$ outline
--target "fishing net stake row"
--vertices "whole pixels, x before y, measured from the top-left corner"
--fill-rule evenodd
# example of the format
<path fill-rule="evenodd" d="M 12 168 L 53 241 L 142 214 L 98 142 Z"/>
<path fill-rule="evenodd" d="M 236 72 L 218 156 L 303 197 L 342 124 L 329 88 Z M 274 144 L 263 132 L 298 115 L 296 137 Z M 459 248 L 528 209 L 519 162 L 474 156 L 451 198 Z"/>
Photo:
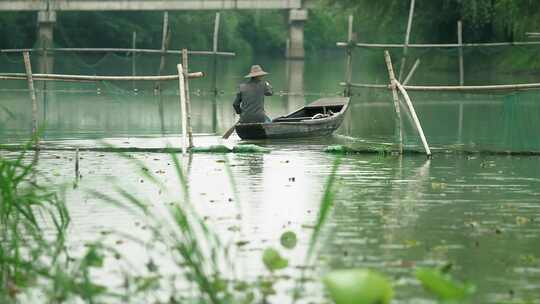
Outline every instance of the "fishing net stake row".
<path fill-rule="evenodd" d="M 32 133 L 37 142 L 36 146 L 39 150 L 39 142 L 37 138 L 38 121 L 37 116 L 37 100 L 35 92 L 34 80 L 37 79 L 45 81 L 136 81 L 154 81 L 179 80 L 179 89 L 182 123 L 182 149 L 183 153 L 193 146 L 190 109 L 189 88 L 189 79 L 205 77 L 203 72 L 197 72 L 189 73 L 188 68 L 188 49 L 182 50 L 182 61 L 185 67 L 184 69 L 181 63 L 177 65 L 178 75 L 150 76 L 102 76 L 80 75 L 44 74 L 33 74 L 32 71 L 29 52 L 23 52 L 26 73 L 6 73 L 0 74 L 0 80 L 27 80 L 32 106 Z M 189 143 L 186 138 L 186 133 L 189 138 Z"/>
<path fill-rule="evenodd" d="M 410 26 L 412 22 L 412 16 L 414 8 L 414 0 L 411 2 L 411 11 L 409 17 L 409 22 L 407 26 L 407 31 L 404 44 L 368 43 L 358 43 L 353 41 L 350 34 L 347 42 L 336 42 L 337 47 L 346 49 L 347 55 L 345 82 L 339 84 L 345 87 L 345 96 L 351 96 L 351 88 L 386 88 L 386 85 L 368 84 L 357 84 L 351 83 L 352 65 L 352 52 L 354 48 L 360 48 L 375 49 L 380 48 L 384 49 L 395 48 L 403 48 L 403 56 L 399 79 L 401 79 L 406 59 L 408 48 L 457 48 L 459 52 L 459 87 L 468 88 L 462 90 L 465 91 L 470 89 L 475 90 L 477 86 L 473 87 L 468 87 L 464 86 L 464 63 L 463 54 L 464 48 L 498 47 L 505 46 L 523 46 L 540 45 L 540 41 L 516 42 L 475 43 L 463 43 L 462 22 L 458 20 L 457 29 L 458 43 L 440 44 L 409 44 Z M 352 16 L 349 16 L 349 32 L 352 33 Z M 504 85 L 499 88 L 494 88 L 502 90 L 507 89 Z M 491 86 L 486 86 L 487 90 L 495 89 Z M 407 90 L 406 81 L 403 81 L 404 86 Z M 529 33 L 533 35 L 538 33 Z M 483 90 L 482 87 L 477 90 Z M 509 88 L 512 90 L 515 88 Z"/>
<path fill-rule="evenodd" d="M 166 10 L 163 15 L 163 20 L 162 41 L 160 49 L 136 49 L 136 32 L 132 32 L 132 41 L 131 48 L 50 48 L 45 45 L 39 48 L 17 49 L 0 49 L 0 53 L 40 52 L 45 59 L 48 54 L 57 52 L 80 53 L 92 52 L 95 53 L 116 52 L 114 53 L 124 52 L 131 55 L 132 66 L 131 68 L 132 76 L 135 77 L 136 73 L 136 53 L 149 54 L 161 54 L 158 72 L 158 76 L 162 76 L 166 63 L 166 55 L 171 54 L 182 55 L 182 50 L 169 50 L 171 35 L 168 12 Z M 222 56 L 225 57 L 232 57 L 237 55 L 232 52 L 220 52 L 218 50 L 220 19 L 220 13 L 216 13 L 214 24 L 213 43 L 213 47 L 211 51 L 188 51 L 188 55 L 199 55 L 212 56 L 213 66 L 212 89 L 216 97 L 218 95 L 217 80 L 217 76 L 218 58 Z M 161 79 L 155 79 L 154 93 L 159 95 L 161 88 Z M 8 80 L 5 78 L 0 78 L 0 80 Z M 135 89 L 135 85 L 133 82 L 133 89 Z M 173 79 L 164 79 L 168 81 Z M 134 78 L 133 81 L 138 80 Z"/>

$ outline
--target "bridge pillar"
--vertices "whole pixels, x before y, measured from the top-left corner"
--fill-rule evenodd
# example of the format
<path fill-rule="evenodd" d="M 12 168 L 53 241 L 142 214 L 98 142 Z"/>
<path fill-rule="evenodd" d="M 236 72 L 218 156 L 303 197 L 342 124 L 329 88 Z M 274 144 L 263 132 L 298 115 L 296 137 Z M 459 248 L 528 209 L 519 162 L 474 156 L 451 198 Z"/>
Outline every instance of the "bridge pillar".
<path fill-rule="evenodd" d="M 289 35 L 287 43 L 286 57 L 290 59 L 303 59 L 305 55 L 304 46 L 304 24 L 308 17 L 308 11 L 305 9 L 298 9 L 294 10 L 289 10 Z"/>
<path fill-rule="evenodd" d="M 306 102 L 304 92 L 304 60 L 286 60 L 287 68 L 287 72 L 288 90 L 286 112 L 289 113 L 293 112 L 295 110 L 305 106 Z"/>
<path fill-rule="evenodd" d="M 38 69 L 39 73 L 52 73 L 53 70 L 54 58 L 51 53 L 46 50 L 53 47 L 54 30 L 54 26 L 56 22 L 56 11 L 39 11 L 37 18 L 38 22 L 37 37 L 37 43 L 36 48 L 41 49 L 39 58 Z"/>

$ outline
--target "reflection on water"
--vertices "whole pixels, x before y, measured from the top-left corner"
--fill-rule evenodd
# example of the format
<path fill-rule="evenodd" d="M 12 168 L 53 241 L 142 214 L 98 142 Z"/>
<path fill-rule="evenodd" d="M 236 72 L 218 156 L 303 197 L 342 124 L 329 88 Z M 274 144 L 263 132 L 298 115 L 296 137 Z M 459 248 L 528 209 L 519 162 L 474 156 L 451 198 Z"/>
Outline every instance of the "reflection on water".
<path fill-rule="evenodd" d="M 404 158 L 357 155 L 344 157 L 337 176 L 335 209 L 329 224 L 325 229 L 320 272 L 335 268 L 370 267 L 389 274 L 396 282 L 398 303 L 419 303 L 427 298 L 413 279 L 413 271 L 415 266 L 435 266 L 452 261 L 453 271 L 458 278 L 474 282 L 478 288 L 476 303 L 505 302 L 517 298 L 534 300 L 540 298 L 540 163 L 538 157 L 503 157 L 438 155 L 430 162 L 422 156 Z M 238 192 L 242 216 L 242 238 L 250 242 L 242 249 L 242 275 L 252 277 L 264 269 L 259 257 L 263 248 L 276 245 L 282 231 L 293 230 L 299 234 L 300 245 L 287 254 L 293 266 L 302 265 L 311 225 L 315 219 L 324 184 L 335 157 L 321 152 L 324 147 L 338 143 L 353 144 L 360 140 L 392 141 L 394 129 L 390 94 L 378 91 L 363 91 L 354 96 L 352 106 L 338 136 L 321 139 L 256 142 L 271 149 L 270 154 L 228 155 L 228 161 Z M 148 90 L 118 91 L 117 84 L 79 84 L 74 87 L 64 84 L 55 84 L 56 91 L 48 94 L 40 107 L 40 117 L 44 125 L 45 146 L 102 146 L 101 139 L 118 146 L 149 147 L 178 146 L 180 125 L 178 97 L 173 84 L 168 84 L 163 95 L 155 96 Z M 540 139 L 535 133 L 539 126 L 540 108 L 536 91 L 512 94 L 490 95 L 414 93 L 412 97 L 430 144 L 437 146 L 501 150 L 540 150 Z M 72 217 L 71 242 L 81 243 L 98 238 L 100 231 L 111 229 L 142 233 L 141 225 L 128 213 L 98 201 L 86 192 L 92 188 L 111 195 L 116 185 L 130 190 L 133 195 L 147 197 L 154 205 L 180 198 L 178 182 L 169 155 L 132 152 L 132 157 L 143 162 L 173 193 L 164 194 L 140 177 L 128 160 L 111 153 L 83 152 L 81 162 L 82 179 L 78 189 L 68 191 L 67 198 Z M 209 219 L 222 237 L 228 237 L 231 227 L 238 224 L 235 194 L 225 168 L 223 155 L 197 154 L 185 160 L 190 184 L 190 193 L 198 211 Z M 213 103 L 213 95 L 208 93 L 208 80 L 194 80 L 191 84 L 193 110 L 192 119 L 196 146 L 220 143 L 219 135 L 236 122 L 231 106 L 234 90 L 251 61 L 223 64 L 224 76 L 218 80 L 224 92 Z M 261 61 L 277 92 L 318 92 L 326 95 L 339 94 L 337 84 L 343 75 L 341 58 L 328 58 L 317 62 L 284 62 L 272 60 Z M 9 115 L 0 111 L 0 139 L 2 143 L 26 141 L 31 121 L 27 92 L 1 90 L 0 105 L 10 110 Z M 72 181 L 74 153 L 42 151 L 39 162 L 39 170 L 54 181 Z M 277 94 L 266 101 L 270 116 L 282 115 L 315 99 L 317 95 Z M 410 123 L 405 120 L 406 145 L 417 146 L 419 141 Z M 136 261 L 149 252 L 136 252 L 124 244 L 119 246 Z M 206 68 L 203 61 L 191 64 L 194 70 Z M 314 298 L 320 296 L 320 288 L 310 287 Z M 24 83 L 10 83 L 11 88 L 24 88 Z M 372 79 L 385 80 L 384 75 L 375 75 Z M 293 267 L 289 272 L 293 276 L 298 274 Z M 360 70 L 364 78 L 370 70 Z M 303 80 L 297 72 L 304 70 Z"/>

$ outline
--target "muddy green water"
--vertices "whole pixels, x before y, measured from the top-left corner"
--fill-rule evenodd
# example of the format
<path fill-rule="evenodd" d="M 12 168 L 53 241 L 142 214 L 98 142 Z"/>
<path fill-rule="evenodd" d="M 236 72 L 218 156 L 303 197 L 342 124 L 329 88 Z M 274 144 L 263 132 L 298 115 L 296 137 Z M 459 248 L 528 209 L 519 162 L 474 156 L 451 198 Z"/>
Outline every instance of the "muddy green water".
<path fill-rule="evenodd" d="M 337 175 L 335 205 L 321 241 L 318 274 L 341 268 L 372 268 L 387 274 L 393 279 L 396 290 L 396 303 L 433 303 L 414 278 L 414 268 L 418 266 L 438 266 L 451 261 L 455 277 L 474 283 L 478 288 L 473 303 L 504 303 L 523 300 L 539 303 L 540 295 L 540 157 L 436 154 L 431 161 L 420 155 L 403 157 L 372 155 L 344 156 Z M 227 155 L 236 184 L 243 220 L 236 220 L 237 208 L 230 200 L 234 195 L 221 154 L 198 154 L 182 159 L 188 175 L 192 199 L 198 210 L 225 239 L 233 226 L 242 226 L 242 239 L 250 242 L 241 249 L 239 272 L 242 276 L 253 277 L 265 271 L 259 257 L 266 246 L 277 246 L 282 232 L 292 230 L 298 234 L 301 245 L 285 254 L 294 266 L 301 266 L 326 179 L 336 156 L 323 153 L 325 147 L 332 144 L 357 144 L 367 142 L 392 143 L 394 130 L 391 97 L 388 92 L 360 91 L 352 98 L 352 107 L 341 129 L 331 138 L 256 143 L 271 149 L 270 154 Z M 109 144 L 128 147 L 151 147 L 178 146 L 180 123 L 178 97 L 172 82 L 161 97 L 154 96 L 148 86 L 140 85 L 138 92 L 118 90 L 133 84 L 106 84 L 50 85 L 56 90 L 40 96 L 39 114 L 43 127 L 44 146 L 81 147 Z M 516 94 L 411 94 L 428 139 L 435 149 L 449 150 L 466 147 L 471 150 L 510 151 L 540 151 L 540 103 L 536 91 Z M 128 160 L 111 153 L 82 152 L 79 189 L 67 191 L 67 199 L 72 217 L 70 240 L 73 246 L 99 238 L 102 231 L 113 229 L 139 234 L 144 232 L 144 225 L 128 213 L 99 201 L 86 192 L 91 189 L 114 194 L 115 184 L 159 206 L 181 196 L 169 155 L 132 152 L 133 158 L 140 160 L 172 191 L 165 195 L 142 178 Z M 288 62 L 266 58 L 258 60 L 272 74 L 268 77 L 277 93 L 265 102 L 270 116 L 282 115 L 320 97 L 340 94 L 344 59 L 336 54 L 302 62 Z M 209 79 L 191 81 L 195 146 L 220 143 L 219 135 L 235 122 L 231 104 L 236 86 L 255 59 L 238 58 L 221 63 L 217 85 L 223 92 L 214 103 L 208 92 Z M 31 113 L 27 94 L 24 81 L 1 85 L 0 104 L 11 112 L 0 114 L 0 139 L 3 144 L 24 142 L 29 136 Z M 41 151 L 38 169 L 55 183 L 72 182 L 74 152 Z M 357 80 L 381 83 L 387 81 L 376 62 L 361 63 L 357 64 Z M 454 72 L 426 71 L 418 76 L 416 83 L 455 81 Z M 136 250 L 126 241 L 115 245 L 136 263 L 144 263 L 153 249 Z M 405 119 L 406 145 L 420 150 L 419 141 L 409 121 Z M 313 283 L 311 297 L 304 299 L 320 303 L 323 292 Z M 192 62 L 192 70 L 207 71 L 210 64 L 203 59 Z M 80 73 L 66 64 L 59 67 L 60 72 Z M 293 266 L 284 272 L 294 277 L 299 273 Z M 284 294 L 276 296 L 273 302 L 280 304 Z M 239 143 L 238 137 L 231 137 L 230 144 Z M 12 156 L 11 152 L 0 152 L 4 156 Z"/>

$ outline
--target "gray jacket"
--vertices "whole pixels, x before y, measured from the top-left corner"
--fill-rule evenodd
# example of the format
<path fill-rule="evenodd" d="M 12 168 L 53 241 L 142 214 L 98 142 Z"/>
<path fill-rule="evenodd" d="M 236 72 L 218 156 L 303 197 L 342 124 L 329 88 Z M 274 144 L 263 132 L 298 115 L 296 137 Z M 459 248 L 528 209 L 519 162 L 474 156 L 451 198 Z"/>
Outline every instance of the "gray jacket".
<path fill-rule="evenodd" d="M 240 118 L 239 122 L 244 123 L 252 123 L 265 122 L 269 120 L 264 109 L 264 96 L 269 96 L 273 95 L 272 86 L 271 88 L 270 82 L 254 78 L 252 78 L 248 81 L 240 85 L 233 106 L 237 114 L 240 114 Z"/>

